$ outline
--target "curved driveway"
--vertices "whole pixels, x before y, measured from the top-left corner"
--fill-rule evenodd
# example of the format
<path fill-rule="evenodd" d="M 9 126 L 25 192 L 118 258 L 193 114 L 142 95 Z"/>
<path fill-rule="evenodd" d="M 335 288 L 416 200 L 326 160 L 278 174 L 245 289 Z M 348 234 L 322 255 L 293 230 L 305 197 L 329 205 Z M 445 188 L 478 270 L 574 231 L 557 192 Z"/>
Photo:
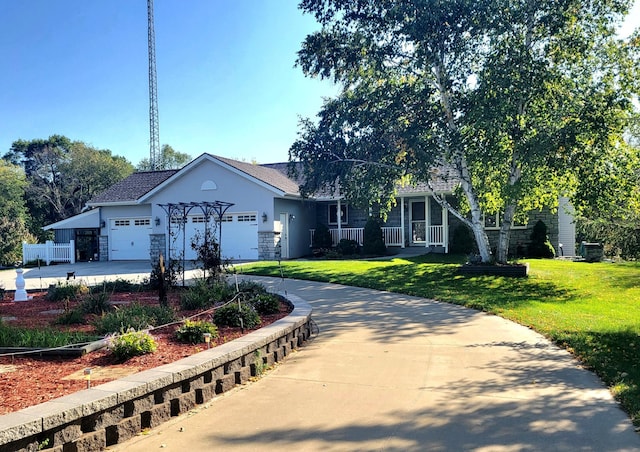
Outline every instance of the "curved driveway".
<path fill-rule="evenodd" d="M 109 450 L 144 451 L 161 449 L 169 451 L 267 451 L 271 450 L 322 451 L 384 450 L 397 451 L 640 451 L 640 437 L 599 380 L 567 354 L 533 331 L 503 319 L 456 306 L 408 296 L 344 286 L 301 281 L 254 278 L 311 302 L 320 334 L 259 380 L 234 390 L 189 413 Z"/>

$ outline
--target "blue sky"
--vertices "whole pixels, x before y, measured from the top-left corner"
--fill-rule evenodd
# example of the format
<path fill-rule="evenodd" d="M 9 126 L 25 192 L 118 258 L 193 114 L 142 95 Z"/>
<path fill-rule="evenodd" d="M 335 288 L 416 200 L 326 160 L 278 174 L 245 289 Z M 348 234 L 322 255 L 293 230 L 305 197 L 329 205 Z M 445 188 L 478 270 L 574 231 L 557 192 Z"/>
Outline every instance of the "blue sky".
<path fill-rule="evenodd" d="M 296 138 L 298 118 L 314 116 L 322 104 L 322 98 L 336 94 L 339 89 L 329 82 L 305 78 L 300 69 L 294 67 L 296 54 L 305 35 L 319 28 L 313 19 L 297 9 L 298 0 L 154 0 L 155 20 L 160 142 L 195 157 L 204 152 L 263 163 L 287 161 L 289 147 Z M 0 0 L 0 53 L 4 62 L 0 76 L 0 155 L 8 151 L 14 140 L 44 138 L 54 134 L 61 134 L 125 157 L 135 165 L 149 154 L 147 28 L 146 0 Z M 640 22 L 640 0 L 630 15 L 638 26 Z"/>

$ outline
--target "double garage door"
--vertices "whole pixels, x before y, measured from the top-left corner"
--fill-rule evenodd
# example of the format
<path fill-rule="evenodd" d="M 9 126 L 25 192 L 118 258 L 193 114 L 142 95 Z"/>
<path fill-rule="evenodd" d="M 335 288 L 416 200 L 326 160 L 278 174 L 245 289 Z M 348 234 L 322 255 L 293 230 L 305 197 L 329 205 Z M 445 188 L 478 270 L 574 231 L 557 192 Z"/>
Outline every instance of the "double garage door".
<path fill-rule="evenodd" d="M 111 260 L 144 260 L 150 258 L 150 240 L 149 235 L 152 231 L 150 218 L 111 219 L 110 240 Z M 242 260 L 254 260 L 258 258 L 258 233 L 257 212 L 246 213 L 226 214 L 222 220 L 222 256 L 227 259 Z M 186 224 L 184 241 L 182 230 L 175 225 L 171 226 L 172 236 L 168 238 L 173 256 L 180 255 L 184 248 L 184 257 L 188 260 L 196 259 L 196 252 L 191 248 L 192 238 L 198 234 L 203 235 L 206 226 L 204 216 L 188 216 Z M 214 222 L 210 222 L 213 230 Z M 215 234 L 216 240 L 218 236 L 217 230 Z"/>

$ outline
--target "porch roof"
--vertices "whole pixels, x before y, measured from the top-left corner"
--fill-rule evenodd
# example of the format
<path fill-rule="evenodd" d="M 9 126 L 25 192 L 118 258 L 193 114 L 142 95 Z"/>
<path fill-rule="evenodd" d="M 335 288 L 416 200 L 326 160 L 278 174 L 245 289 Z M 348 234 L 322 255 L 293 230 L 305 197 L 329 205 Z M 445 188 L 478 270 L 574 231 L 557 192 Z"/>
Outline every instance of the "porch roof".
<path fill-rule="evenodd" d="M 97 228 L 99 227 L 100 217 L 100 209 L 93 209 L 74 216 L 49 225 L 43 227 L 43 230 L 70 229 Z"/>

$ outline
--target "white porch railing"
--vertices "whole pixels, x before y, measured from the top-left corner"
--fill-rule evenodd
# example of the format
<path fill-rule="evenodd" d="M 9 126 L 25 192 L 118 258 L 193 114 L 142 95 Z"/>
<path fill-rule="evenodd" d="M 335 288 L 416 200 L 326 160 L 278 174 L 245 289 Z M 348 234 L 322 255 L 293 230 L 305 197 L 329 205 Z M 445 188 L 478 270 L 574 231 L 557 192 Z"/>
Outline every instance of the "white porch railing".
<path fill-rule="evenodd" d="M 44 244 L 31 244 L 23 243 L 23 265 L 39 260 L 44 261 L 48 265 L 52 262 L 64 262 L 75 263 L 75 244 L 72 239 L 68 244 L 57 244 L 51 241 L 48 241 Z"/>
<path fill-rule="evenodd" d="M 363 245 L 364 233 L 364 228 L 342 228 L 340 235 L 338 229 L 330 229 L 330 233 L 332 238 L 333 247 L 337 245 L 341 239 L 355 240 L 359 245 Z M 402 246 L 402 227 L 382 227 L 383 236 L 386 246 Z M 315 229 L 310 229 L 310 244 L 313 244 Z"/>
<path fill-rule="evenodd" d="M 445 246 L 444 233 L 444 227 L 440 225 L 441 226 L 429 226 L 429 241 L 428 246 L 432 245 L 437 246 Z"/>

